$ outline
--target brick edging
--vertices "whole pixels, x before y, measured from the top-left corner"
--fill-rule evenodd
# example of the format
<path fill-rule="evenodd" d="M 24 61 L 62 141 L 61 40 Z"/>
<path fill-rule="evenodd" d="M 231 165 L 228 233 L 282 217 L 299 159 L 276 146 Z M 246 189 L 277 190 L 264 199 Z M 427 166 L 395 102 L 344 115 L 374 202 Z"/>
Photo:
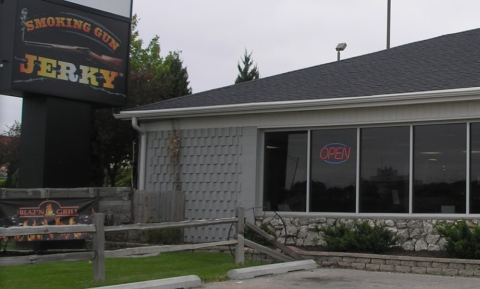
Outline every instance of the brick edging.
<path fill-rule="evenodd" d="M 454 276 L 475 277 L 480 277 L 480 260 L 455 259 L 443 258 L 429 258 L 405 256 L 382 255 L 374 254 L 353 253 L 333 252 L 317 252 L 303 251 L 299 253 L 306 258 L 315 260 L 317 264 L 323 267 L 327 267 L 338 266 L 338 267 L 364 270 L 407 273 Z"/>

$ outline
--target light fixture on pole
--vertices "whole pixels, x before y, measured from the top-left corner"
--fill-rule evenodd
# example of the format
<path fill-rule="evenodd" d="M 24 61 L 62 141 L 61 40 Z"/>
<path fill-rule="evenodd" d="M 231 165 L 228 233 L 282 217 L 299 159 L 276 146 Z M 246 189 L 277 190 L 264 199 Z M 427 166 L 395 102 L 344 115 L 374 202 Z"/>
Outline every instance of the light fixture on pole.
<path fill-rule="evenodd" d="M 344 50 L 346 50 L 344 49 L 348 46 L 347 45 L 346 43 L 339 43 L 336 48 L 337 54 L 337 61 L 341 60 L 340 59 L 340 52 Z"/>

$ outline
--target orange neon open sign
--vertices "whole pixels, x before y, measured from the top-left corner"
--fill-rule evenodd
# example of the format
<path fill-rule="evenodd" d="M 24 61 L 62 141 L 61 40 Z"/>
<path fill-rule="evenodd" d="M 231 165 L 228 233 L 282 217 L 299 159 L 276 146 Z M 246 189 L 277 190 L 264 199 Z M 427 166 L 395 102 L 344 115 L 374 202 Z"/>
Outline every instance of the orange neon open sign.
<path fill-rule="evenodd" d="M 332 164 L 340 164 L 345 162 L 349 160 L 351 155 L 351 148 L 344 144 L 340 143 L 329 143 L 324 146 L 320 151 L 319 155 L 320 159 L 321 159 L 327 163 Z"/>

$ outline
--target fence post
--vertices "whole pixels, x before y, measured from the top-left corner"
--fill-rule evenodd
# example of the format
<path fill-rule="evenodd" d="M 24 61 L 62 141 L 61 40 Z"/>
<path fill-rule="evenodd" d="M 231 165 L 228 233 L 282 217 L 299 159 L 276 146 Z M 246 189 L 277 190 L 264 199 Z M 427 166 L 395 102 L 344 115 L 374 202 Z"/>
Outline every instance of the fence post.
<path fill-rule="evenodd" d="M 96 233 L 93 234 L 93 248 L 95 256 L 93 263 L 93 268 L 94 282 L 105 282 L 105 242 L 104 219 L 104 213 L 94 213 L 92 221 L 96 228 Z"/>
<path fill-rule="evenodd" d="M 235 263 L 238 264 L 243 265 L 244 263 L 244 229 L 245 209 L 242 207 L 237 207 L 237 216 L 238 220 L 236 228 L 237 230 L 237 242 L 238 242 L 235 249 Z"/>

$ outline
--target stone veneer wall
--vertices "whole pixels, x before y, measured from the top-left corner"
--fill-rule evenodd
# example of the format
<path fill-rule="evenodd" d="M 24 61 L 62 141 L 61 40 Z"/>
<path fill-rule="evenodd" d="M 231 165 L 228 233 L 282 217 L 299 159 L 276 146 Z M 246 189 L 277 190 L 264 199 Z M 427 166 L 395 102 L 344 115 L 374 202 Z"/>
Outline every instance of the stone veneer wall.
<path fill-rule="evenodd" d="M 315 228 L 330 226 L 334 226 L 343 222 L 348 226 L 353 227 L 354 223 L 365 221 L 369 223 L 373 226 L 374 224 L 386 228 L 398 237 L 398 245 L 404 249 L 410 251 L 419 251 L 423 250 L 434 251 L 439 251 L 443 249 L 446 243 L 445 238 L 440 236 L 434 226 L 440 222 L 445 223 L 457 223 L 457 220 L 450 220 L 414 219 L 393 219 L 337 218 L 324 217 L 314 218 L 303 218 L 281 217 L 276 216 L 274 217 L 265 217 L 261 219 L 257 219 L 257 223 L 265 223 L 276 229 L 279 241 L 288 245 L 307 246 L 324 245 L 321 234 Z M 465 220 L 471 225 L 478 225 L 480 220 Z"/>

